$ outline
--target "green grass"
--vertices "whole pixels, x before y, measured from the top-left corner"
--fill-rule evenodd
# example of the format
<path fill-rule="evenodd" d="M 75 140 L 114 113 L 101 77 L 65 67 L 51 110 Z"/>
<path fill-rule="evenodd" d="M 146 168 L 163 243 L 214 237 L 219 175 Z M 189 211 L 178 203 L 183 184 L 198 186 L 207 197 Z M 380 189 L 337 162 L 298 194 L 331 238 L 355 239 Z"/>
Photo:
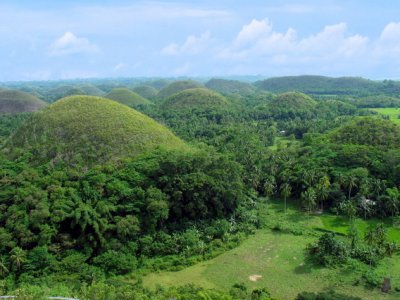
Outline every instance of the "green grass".
<path fill-rule="evenodd" d="M 135 110 L 111 100 L 90 96 L 73 96 L 59 100 L 36 114 L 19 128 L 6 144 L 3 151 L 12 153 L 13 149 L 20 148 L 33 151 L 35 162 L 41 162 L 53 159 L 73 160 L 81 158 L 83 164 L 116 160 L 127 157 L 133 157 L 161 146 L 170 149 L 183 148 L 187 146 L 169 130 L 154 120 Z"/>
<path fill-rule="evenodd" d="M 36 111 L 44 107 L 46 103 L 34 96 L 30 94 L 21 91 L 13 90 L 5 90 L 0 92 L 0 113 L 10 113 L 12 114 L 26 112 L 31 112 Z"/>
<path fill-rule="evenodd" d="M 400 108 L 373 108 L 369 110 L 371 110 L 383 115 L 389 116 L 390 120 L 391 120 L 397 124 L 400 124 L 400 117 L 399 119 L 400 113 Z"/>
<path fill-rule="evenodd" d="M 105 97 L 109 99 L 113 100 L 125 105 L 132 107 L 139 105 L 147 105 L 151 104 L 151 102 L 134 92 L 126 88 L 115 88 L 109 92 Z"/>
<path fill-rule="evenodd" d="M 243 282 L 249 288 L 266 287 L 277 299 L 294 299 L 296 295 L 302 291 L 320 291 L 332 288 L 339 292 L 360 297 L 364 299 L 398 299 L 398 294 L 384 295 L 377 289 L 372 290 L 365 288 L 363 284 L 355 285 L 361 275 L 368 267 L 359 263 L 350 266 L 338 268 L 323 268 L 314 265 L 305 258 L 305 247 L 317 238 L 313 228 L 321 228 L 343 232 L 347 232 L 347 221 L 339 217 L 328 215 L 317 216 L 300 213 L 296 208 L 297 204 L 290 201 L 286 215 L 282 213 L 283 207 L 282 201 L 275 201 L 269 204 L 264 217 L 269 217 L 267 222 L 291 224 L 298 228 L 304 228 L 304 234 L 298 235 L 265 229 L 261 230 L 246 240 L 238 247 L 232 250 L 228 251 L 213 259 L 200 263 L 177 272 L 166 272 L 152 273 L 144 277 L 143 282 L 146 287 L 153 288 L 159 285 L 181 285 L 192 283 L 208 288 L 213 288 L 227 291 L 234 283 Z M 391 258 L 385 258 L 375 270 L 391 278 L 393 287 L 400 286 L 400 258 L 398 255 Z M 357 226 L 362 230 L 366 226 L 366 222 L 357 219 Z M 399 241 L 399 230 L 390 233 L 391 237 Z M 253 282 L 248 278 L 252 275 L 261 275 L 260 280 Z M 377 221 L 373 220 L 373 224 Z"/>

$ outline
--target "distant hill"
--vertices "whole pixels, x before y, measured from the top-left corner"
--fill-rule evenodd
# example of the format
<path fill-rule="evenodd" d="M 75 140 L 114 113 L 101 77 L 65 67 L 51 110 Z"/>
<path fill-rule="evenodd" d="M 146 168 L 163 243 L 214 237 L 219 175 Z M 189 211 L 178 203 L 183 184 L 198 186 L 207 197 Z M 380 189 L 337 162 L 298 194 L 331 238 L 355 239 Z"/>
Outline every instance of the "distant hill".
<path fill-rule="evenodd" d="M 307 95 L 304 94 L 299 92 L 288 92 L 277 95 L 275 98 L 273 98 L 269 104 L 270 108 L 275 108 L 291 110 L 296 110 L 301 109 L 301 110 L 314 108 L 317 103 L 317 102 Z"/>
<path fill-rule="evenodd" d="M 158 93 L 158 90 L 155 88 L 151 86 L 142 85 L 134 88 L 133 91 L 139 95 L 147 99 L 151 99 L 155 97 Z"/>
<path fill-rule="evenodd" d="M 64 85 L 48 90 L 46 94 L 46 97 L 48 101 L 53 102 L 57 100 L 68 96 L 79 95 L 85 95 L 84 91 L 72 85 Z"/>
<path fill-rule="evenodd" d="M 245 96 L 252 94 L 255 90 L 254 86 L 248 83 L 235 80 L 219 79 L 211 79 L 204 85 L 208 88 L 218 92 L 225 95 L 229 95 L 236 94 L 240 95 Z"/>
<path fill-rule="evenodd" d="M 30 94 L 21 91 L 13 90 L 4 90 L 0 92 L 0 113 L 8 113 L 15 114 L 13 113 L 31 112 L 36 111 L 44 107 L 46 103 L 34 96 Z"/>
<path fill-rule="evenodd" d="M 333 142 L 341 144 L 350 144 L 374 146 L 378 146 L 392 148 L 398 148 L 400 145 L 400 126 L 399 126 L 390 120 L 379 119 L 377 118 L 367 117 L 357 119 L 347 124 L 330 134 L 330 137 Z"/>
<path fill-rule="evenodd" d="M 181 81 L 176 81 L 166 86 L 162 89 L 161 89 L 157 95 L 157 98 L 161 99 L 165 99 L 175 94 L 184 90 L 205 87 L 200 83 L 195 81 L 189 80 L 183 80 Z"/>
<path fill-rule="evenodd" d="M 82 91 L 85 95 L 96 96 L 104 96 L 105 92 L 100 89 L 97 87 L 91 84 L 83 84 L 85 85 L 81 85 L 77 86 L 78 89 Z"/>
<path fill-rule="evenodd" d="M 271 78 L 256 82 L 255 86 L 261 89 L 277 93 L 292 91 L 297 91 L 309 94 L 330 94 L 341 95 L 339 94 L 348 95 L 367 95 L 373 93 L 378 93 L 380 89 L 384 88 L 383 82 L 374 81 L 358 77 L 344 77 L 336 78 L 321 76 L 304 75 L 306 76 L 292 76 Z"/>
<path fill-rule="evenodd" d="M 32 161 L 36 163 L 51 161 L 65 161 L 69 163 L 78 163 L 86 165 L 129 157 L 133 157 L 161 146 L 167 148 L 178 148 L 185 147 L 185 144 L 170 131 L 152 119 L 135 110 L 111 100 L 103 98 L 90 96 L 72 96 L 57 101 L 34 115 L 16 131 L 6 144 L 3 151 L 11 157 L 15 155 L 15 148 L 22 148 L 29 151 L 33 154 Z"/>
<path fill-rule="evenodd" d="M 223 96 L 218 93 L 205 88 L 194 88 L 181 91 L 169 97 L 162 103 L 162 107 L 165 109 L 183 110 L 184 109 L 194 109 L 221 108 L 225 107 L 229 105 L 229 101 Z"/>
<path fill-rule="evenodd" d="M 158 90 L 162 89 L 163 88 L 172 82 L 170 79 L 166 79 L 163 78 L 159 79 L 155 79 L 142 82 L 141 85 L 148 86 L 150 86 Z"/>
<path fill-rule="evenodd" d="M 152 103 L 149 100 L 144 98 L 131 90 L 130 90 L 126 88 L 115 88 L 109 92 L 105 97 L 109 99 L 111 99 L 125 105 L 132 107 L 139 105 L 147 105 Z"/>

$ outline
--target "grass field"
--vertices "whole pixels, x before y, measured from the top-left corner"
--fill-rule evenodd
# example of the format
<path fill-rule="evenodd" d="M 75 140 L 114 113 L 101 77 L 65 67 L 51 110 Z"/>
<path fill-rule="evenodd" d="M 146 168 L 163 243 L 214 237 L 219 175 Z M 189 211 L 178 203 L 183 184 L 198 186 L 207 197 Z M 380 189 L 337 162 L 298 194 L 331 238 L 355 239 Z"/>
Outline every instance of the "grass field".
<path fill-rule="evenodd" d="M 317 238 L 312 234 L 295 235 L 267 229 L 263 229 L 243 242 L 240 246 L 217 257 L 177 272 L 168 272 L 152 273 L 144 277 L 143 281 L 145 286 L 153 288 L 159 285 L 180 285 L 192 283 L 208 288 L 227 290 L 235 283 L 244 282 L 248 288 L 265 287 L 278 299 L 294 299 L 297 294 L 302 291 L 319 291 L 332 288 L 336 291 L 358 296 L 364 299 L 399 299 L 399 294 L 384 295 L 377 289 L 372 290 L 365 288 L 363 284 L 356 284 L 361 275 L 368 267 L 359 263 L 353 266 L 331 269 L 318 267 L 307 261 L 304 250 L 308 244 Z M 271 222 L 285 222 L 289 224 L 296 224 L 301 228 L 312 230 L 312 228 L 321 228 L 345 233 L 347 229 L 347 220 L 332 215 L 310 216 L 300 213 L 295 208 L 289 208 L 285 216 L 281 213 L 281 203 L 270 203 Z M 390 258 L 385 258 L 375 270 L 391 278 L 393 287 L 400 287 L 400 255 Z M 391 228 L 389 237 L 400 242 L 400 233 L 398 229 Z M 368 227 L 369 223 L 358 219 L 356 223 L 358 228 L 363 231 Z M 252 281 L 250 276 L 261 275 L 257 281 Z M 378 223 L 374 219 L 371 223 Z"/>
<path fill-rule="evenodd" d="M 387 115 L 393 121 L 398 124 L 400 124 L 400 119 L 397 117 L 400 116 L 400 108 L 373 108 L 369 110 L 371 110 L 383 115 Z"/>

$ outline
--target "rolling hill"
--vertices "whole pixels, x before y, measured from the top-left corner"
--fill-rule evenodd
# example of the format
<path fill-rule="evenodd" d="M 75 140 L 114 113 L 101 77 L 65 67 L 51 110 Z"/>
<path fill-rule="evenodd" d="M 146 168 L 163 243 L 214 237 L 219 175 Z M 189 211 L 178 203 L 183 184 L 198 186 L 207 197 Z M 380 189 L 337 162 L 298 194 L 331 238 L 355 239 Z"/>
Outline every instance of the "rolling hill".
<path fill-rule="evenodd" d="M 242 96 L 246 96 L 251 94 L 255 92 L 255 87 L 252 85 L 248 83 L 235 80 L 217 79 L 211 79 L 204 85 L 208 88 L 218 92 L 222 94 L 227 95 L 237 94 Z"/>
<path fill-rule="evenodd" d="M 306 75 L 302 76 L 291 76 L 271 78 L 256 82 L 255 86 L 261 89 L 277 93 L 292 91 L 297 91 L 309 94 L 333 94 L 338 95 L 342 94 L 349 95 L 351 94 L 362 95 L 373 93 L 377 93 L 383 87 L 382 83 L 358 77 L 343 77 L 337 78 L 321 76 Z"/>
<path fill-rule="evenodd" d="M 126 88 L 115 88 L 109 92 L 105 97 L 112 100 L 116 101 L 120 103 L 131 107 L 139 105 L 146 105 L 151 104 L 151 102 L 134 92 Z"/>
<path fill-rule="evenodd" d="M 80 163 L 84 165 L 89 165 L 129 157 L 133 157 L 161 146 L 167 148 L 181 148 L 186 145 L 166 128 L 150 118 L 126 106 L 111 100 L 92 96 L 72 96 L 57 101 L 36 114 L 19 128 L 6 144 L 3 151 L 11 157 L 15 155 L 14 148 L 20 148 L 31 151 L 33 155 L 32 161 L 36 163 L 51 161 L 65 161 L 69 163 Z"/>
<path fill-rule="evenodd" d="M 185 80 L 181 81 L 176 81 L 168 85 L 161 89 L 157 95 L 157 98 L 161 99 L 165 99 L 175 94 L 184 90 L 203 87 L 203 85 L 195 81 L 189 80 Z"/>
<path fill-rule="evenodd" d="M 317 103 L 317 102 L 307 95 L 297 92 L 286 92 L 288 93 L 283 93 L 275 97 L 269 104 L 270 108 L 275 108 L 291 110 L 304 110 L 313 108 Z"/>
<path fill-rule="evenodd" d="M 30 94 L 21 91 L 11 90 L 4 90 L 0 92 L 0 113 L 10 113 L 12 114 L 26 112 L 31 112 L 36 111 L 40 109 L 47 104 L 36 97 Z"/>
<path fill-rule="evenodd" d="M 134 88 L 133 91 L 144 98 L 149 99 L 153 98 L 158 94 L 158 90 L 152 86 L 142 85 Z"/>
<path fill-rule="evenodd" d="M 194 109 L 214 109 L 223 108 L 229 105 L 230 103 L 225 97 L 215 92 L 205 88 L 195 88 L 191 89 L 188 89 L 177 93 L 169 97 L 163 102 L 161 106 L 165 109 L 181 110 Z"/>

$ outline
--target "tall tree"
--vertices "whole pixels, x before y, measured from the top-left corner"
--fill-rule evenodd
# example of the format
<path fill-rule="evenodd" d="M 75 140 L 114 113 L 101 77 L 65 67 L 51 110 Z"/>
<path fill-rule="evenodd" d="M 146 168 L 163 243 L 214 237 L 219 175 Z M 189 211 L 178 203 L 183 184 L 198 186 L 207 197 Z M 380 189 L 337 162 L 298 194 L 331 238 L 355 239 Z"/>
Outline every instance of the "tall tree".
<path fill-rule="evenodd" d="M 286 214 L 287 204 L 287 198 L 290 197 L 292 189 L 291 185 L 290 184 L 286 182 L 281 187 L 281 195 L 284 199 L 284 211 Z"/>

